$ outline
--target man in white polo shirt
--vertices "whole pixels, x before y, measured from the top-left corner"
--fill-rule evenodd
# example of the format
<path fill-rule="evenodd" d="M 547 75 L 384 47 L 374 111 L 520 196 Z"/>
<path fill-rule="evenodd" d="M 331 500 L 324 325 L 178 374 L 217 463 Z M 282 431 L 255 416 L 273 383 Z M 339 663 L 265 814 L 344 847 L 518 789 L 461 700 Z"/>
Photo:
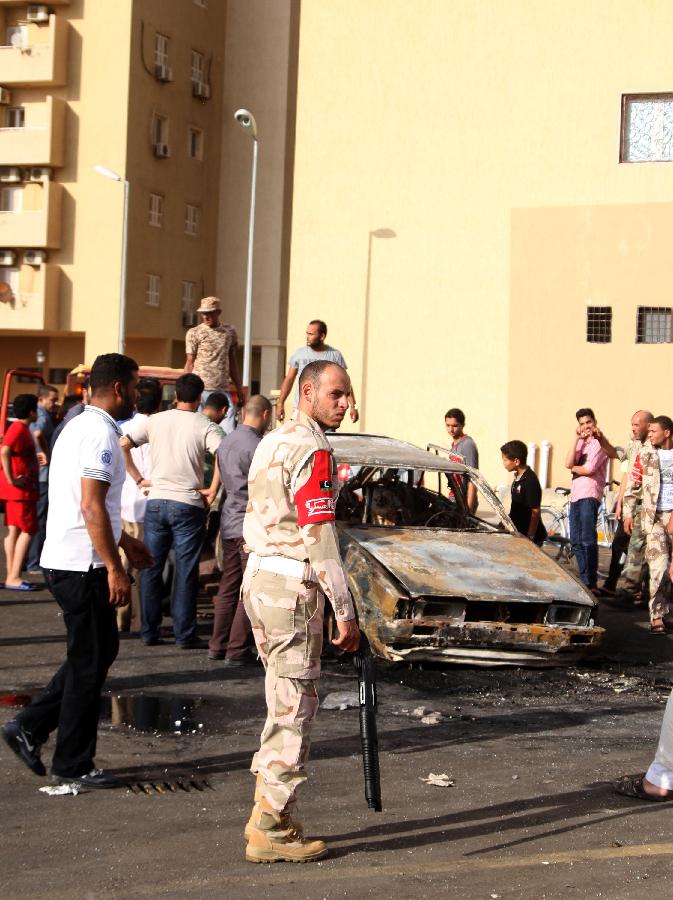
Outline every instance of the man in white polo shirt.
<path fill-rule="evenodd" d="M 131 585 L 119 556 L 119 545 L 138 569 L 151 565 L 151 557 L 142 543 L 121 532 L 121 491 L 125 476 L 124 460 L 119 444 L 120 430 L 115 420 L 130 417 L 136 398 L 138 367 L 134 360 L 119 354 L 99 355 L 91 369 L 91 401 L 83 413 L 68 424 L 55 446 L 51 461 L 46 539 L 40 560 L 48 585 L 62 611 L 67 633 L 68 657 L 39 698 L 0 730 L 4 741 L 36 775 L 46 775 L 39 750 L 52 731 L 59 729 L 51 769 L 53 783 L 77 783 L 86 787 L 105 788 L 117 786 L 118 779 L 94 767 L 101 692 L 109 668 L 116 657 L 119 644 L 115 609 L 129 603 Z"/>

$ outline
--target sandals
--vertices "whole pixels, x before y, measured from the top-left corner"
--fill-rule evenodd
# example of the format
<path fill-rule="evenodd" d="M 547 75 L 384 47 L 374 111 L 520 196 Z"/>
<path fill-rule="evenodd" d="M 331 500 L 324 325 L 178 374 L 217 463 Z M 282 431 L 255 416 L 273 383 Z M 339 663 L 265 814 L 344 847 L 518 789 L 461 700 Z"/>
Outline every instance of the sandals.
<path fill-rule="evenodd" d="M 630 798 L 655 802 L 664 802 L 673 800 L 673 791 L 669 790 L 665 796 L 658 796 L 647 793 L 643 785 L 643 776 L 639 778 L 624 778 L 612 784 L 616 792 Z"/>
<path fill-rule="evenodd" d="M 18 585 L 13 585 L 1 584 L 0 587 L 1 589 L 9 591 L 15 591 L 28 592 L 37 591 L 41 589 L 39 586 L 25 581 L 23 581 Z"/>

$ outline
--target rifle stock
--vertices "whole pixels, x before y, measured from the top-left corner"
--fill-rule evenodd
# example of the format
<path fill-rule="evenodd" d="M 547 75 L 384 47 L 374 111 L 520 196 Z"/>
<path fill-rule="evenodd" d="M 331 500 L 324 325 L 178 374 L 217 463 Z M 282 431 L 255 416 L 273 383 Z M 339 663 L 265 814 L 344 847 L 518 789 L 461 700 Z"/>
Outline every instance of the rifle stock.
<path fill-rule="evenodd" d="M 360 630 L 360 646 L 354 658 L 359 680 L 359 701 L 360 727 L 366 800 L 369 808 L 378 812 L 382 810 L 376 715 L 376 676 L 373 658 L 368 640 L 364 633 Z"/>

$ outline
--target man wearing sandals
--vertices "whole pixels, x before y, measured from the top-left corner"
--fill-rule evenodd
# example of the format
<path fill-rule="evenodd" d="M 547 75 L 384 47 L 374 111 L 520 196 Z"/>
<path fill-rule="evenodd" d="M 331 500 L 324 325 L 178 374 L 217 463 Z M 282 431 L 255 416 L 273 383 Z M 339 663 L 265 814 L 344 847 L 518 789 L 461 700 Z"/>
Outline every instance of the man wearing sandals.
<path fill-rule="evenodd" d="M 615 790 L 619 793 L 639 800 L 664 801 L 673 799 L 673 691 L 668 700 L 661 728 L 657 750 L 653 761 L 645 774 L 639 778 L 632 778 L 624 777 L 613 784 Z"/>
<path fill-rule="evenodd" d="M 671 582 L 667 575 L 671 566 L 671 534 L 673 526 L 673 420 L 667 416 L 656 416 L 649 427 L 648 438 L 630 471 L 624 496 L 624 530 L 629 535 L 633 532 L 636 503 L 642 501 L 640 516 L 641 525 L 646 541 L 646 558 L 650 573 L 650 629 L 653 634 L 664 634 L 673 627 L 673 608 L 670 597 Z"/>

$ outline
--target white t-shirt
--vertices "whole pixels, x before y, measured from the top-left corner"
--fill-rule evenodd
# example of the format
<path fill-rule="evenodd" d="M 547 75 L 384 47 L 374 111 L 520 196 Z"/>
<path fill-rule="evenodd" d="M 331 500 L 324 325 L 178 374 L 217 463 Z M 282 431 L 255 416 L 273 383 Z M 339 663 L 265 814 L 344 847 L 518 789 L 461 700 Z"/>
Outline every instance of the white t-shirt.
<path fill-rule="evenodd" d="M 205 455 L 206 449 L 215 454 L 224 435 L 220 427 L 201 414 L 187 410 L 173 409 L 146 417 L 144 422 L 137 416 L 128 423 L 127 435 L 137 447 L 149 442 L 151 462 L 152 484 L 148 500 L 163 499 L 204 507 L 204 500 L 198 492 L 203 487 Z"/>
<path fill-rule="evenodd" d="M 123 520 L 127 522 L 143 523 L 148 498 L 147 489 L 141 490 L 135 483 L 134 479 L 127 473 L 122 490 L 121 501 L 121 515 Z M 143 478 L 147 480 L 151 480 L 151 461 L 149 444 L 144 444 L 143 446 L 131 449 L 131 456 L 133 461 Z M 139 420 L 144 422 L 149 416 L 139 413 L 130 420 L 120 426 L 122 434 L 126 435 L 132 422 Z"/>
<path fill-rule="evenodd" d="M 88 405 L 82 414 L 73 418 L 65 427 L 55 445 L 50 462 L 49 491 L 49 511 L 47 520 L 46 537 L 40 560 L 42 568 L 86 572 L 91 567 L 101 567 L 103 563 L 93 546 L 81 512 L 81 479 L 86 478 L 106 482 L 110 485 L 106 497 L 106 506 L 116 543 L 121 537 L 121 493 L 126 473 L 123 455 L 118 442 L 121 432 L 114 419 L 97 406 Z"/>
<path fill-rule="evenodd" d="M 657 449 L 659 459 L 660 475 L 660 488 L 657 503 L 657 511 L 664 511 L 673 510 L 673 449 L 669 450 Z"/>
<path fill-rule="evenodd" d="M 347 367 L 345 360 L 340 351 L 326 344 L 325 349 L 319 353 L 307 345 L 298 349 L 293 353 L 288 361 L 288 368 L 296 368 L 297 374 L 295 389 L 294 404 L 295 410 L 298 406 L 299 398 L 299 381 L 303 370 L 310 362 L 319 361 L 333 362 L 346 369 Z"/>

